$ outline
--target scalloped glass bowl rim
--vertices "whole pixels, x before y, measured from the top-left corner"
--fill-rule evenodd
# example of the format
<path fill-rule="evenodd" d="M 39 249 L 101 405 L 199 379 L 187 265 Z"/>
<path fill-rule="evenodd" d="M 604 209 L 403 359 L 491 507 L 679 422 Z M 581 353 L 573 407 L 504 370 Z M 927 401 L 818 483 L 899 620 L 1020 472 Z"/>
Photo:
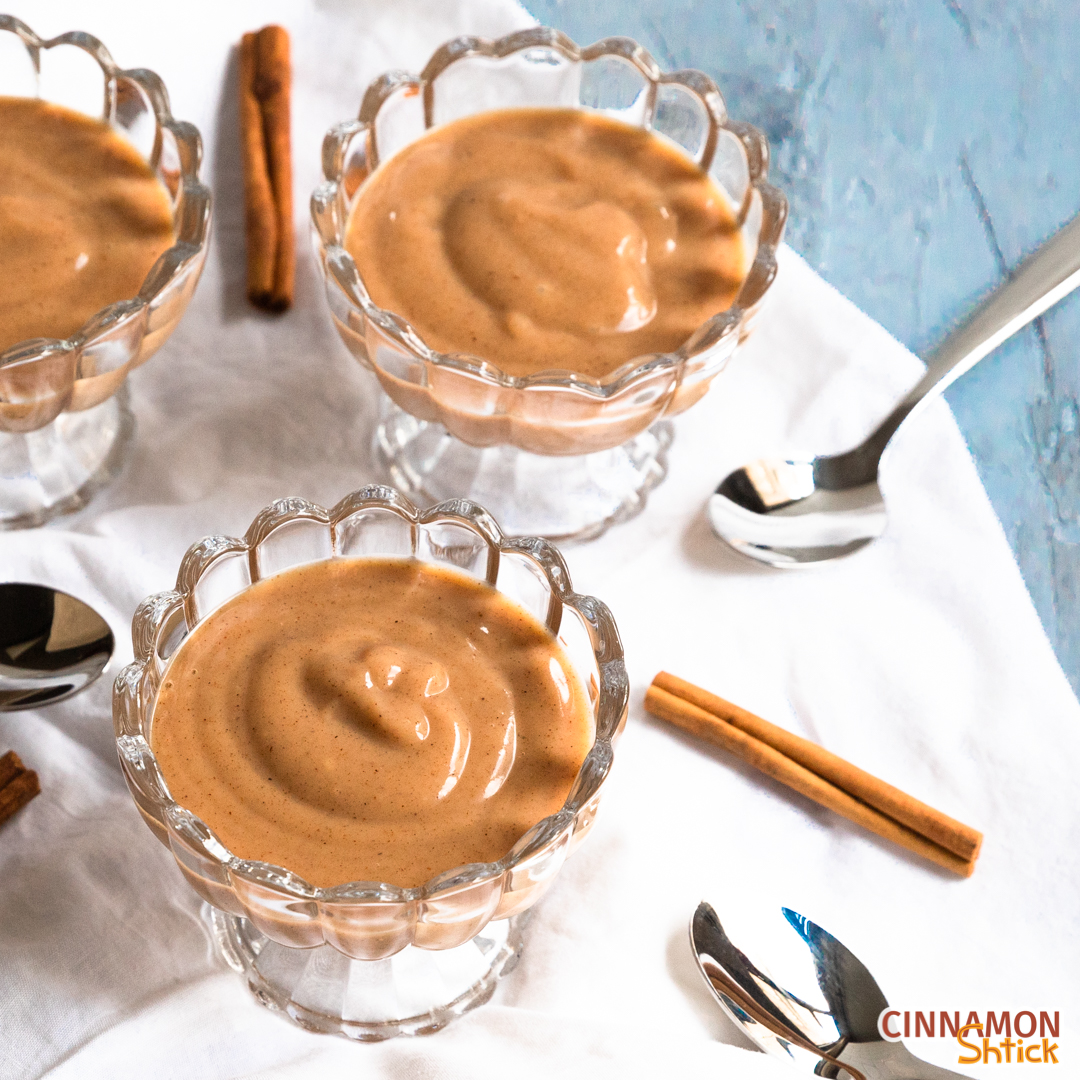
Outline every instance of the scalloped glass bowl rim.
<path fill-rule="evenodd" d="M 123 760 L 128 741 L 142 743 L 134 749 L 151 760 L 161 791 L 169 791 L 144 731 L 140 714 L 137 736 L 121 731 L 119 697 L 128 689 L 138 701 L 142 679 L 153 658 L 155 642 L 150 620 L 154 611 L 175 610 L 178 600 L 185 612 L 201 576 L 224 554 L 251 553 L 280 526 L 296 520 L 311 520 L 332 528 L 356 512 L 375 508 L 397 513 L 412 524 L 414 551 L 418 526 L 450 520 L 472 529 L 490 550 L 529 555 L 544 572 L 552 593 L 564 606 L 573 608 L 592 632 L 597 618 L 584 609 L 595 608 L 613 636 L 614 655 L 603 658 L 593 644 L 600 681 L 597 700 L 602 708 L 606 694 L 619 694 L 614 707 L 619 714 L 605 734 L 597 723 L 596 736 L 562 808 L 530 828 L 500 861 L 462 865 L 438 874 L 420 887 L 405 888 L 382 882 L 356 881 L 322 889 L 310 884 L 284 867 L 234 856 L 201 819 L 169 796 L 162 798 L 139 784 L 140 794 L 158 810 L 162 827 L 176 828 L 176 817 L 203 832 L 202 852 L 230 872 L 238 872 L 297 900 L 351 903 L 366 902 L 407 903 L 447 896 L 462 887 L 496 880 L 567 833 L 571 841 L 577 815 L 600 793 L 613 761 L 613 743 L 627 718 L 628 688 L 621 644 L 608 607 L 596 598 L 571 591 L 567 568 L 558 550 L 545 539 L 534 537 L 506 538 L 488 512 L 470 500 L 450 500 L 421 511 L 394 489 L 375 485 L 349 494 L 330 510 L 301 499 L 283 499 L 269 505 L 255 517 L 244 538 L 211 536 L 191 546 L 181 563 L 176 589 L 146 597 L 133 618 L 134 661 L 119 673 L 114 684 L 114 720 L 116 740 Z M 191 581 L 181 584 L 190 557 L 211 543 L 217 550 Z M 259 537 L 260 523 L 284 510 L 291 516 L 278 519 Z M 127 783 L 134 782 L 125 768 Z"/>
<path fill-rule="evenodd" d="M 64 45 L 80 48 L 98 63 L 107 79 L 129 79 L 140 86 L 154 111 L 158 126 L 170 130 L 179 144 L 184 142 L 190 147 L 193 170 L 180 172 L 185 197 L 198 197 L 206 199 L 208 212 L 211 193 L 198 176 L 201 165 L 201 136 L 196 127 L 188 121 L 178 121 L 172 114 L 164 81 L 152 70 L 141 68 L 123 69 L 117 66 L 106 46 L 95 36 L 83 31 L 69 31 L 49 39 L 43 39 L 26 24 L 13 16 L 0 14 L 0 33 L 14 33 L 23 43 L 42 50 Z M 201 241 L 196 245 L 180 239 L 158 257 L 136 296 L 119 300 L 97 311 L 78 331 L 68 338 L 30 338 L 16 343 L 0 353 L 0 368 L 11 364 L 48 358 L 60 352 L 68 352 L 80 349 L 144 307 L 149 307 L 189 266 L 192 260 L 206 249 L 209 233 L 204 220 Z M 154 279 L 164 259 L 175 263 L 169 275 L 149 294 L 143 295 L 147 285 Z"/>
<path fill-rule="evenodd" d="M 491 362 L 466 353 L 441 353 L 430 348 L 405 318 L 372 302 L 339 230 L 329 237 L 322 233 L 320 203 L 333 206 L 344 177 L 329 171 L 332 156 L 326 149 L 334 140 L 349 141 L 374 126 L 379 108 L 404 86 L 414 86 L 424 95 L 438 75 L 457 60 L 478 56 L 500 59 L 535 47 L 551 47 L 570 60 L 587 63 L 605 56 L 618 56 L 634 64 L 654 86 L 679 84 L 698 96 L 714 129 L 728 130 L 744 141 L 729 123 L 722 93 L 710 77 L 693 68 L 663 73 L 647 50 L 629 37 L 609 37 L 583 48 L 559 31 L 546 27 L 533 27 L 493 40 L 464 36 L 451 39 L 436 50 L 419 76 L 393 71 L 375 78 L 365 92 L 359 120 L 336 124 L 324 139 L 324 181 L 311 196 L 311 214 L 314 231 L 324 252 L 324 266 L 348 300 L 404 350 L 429 363 L 453 369 L 507 389 L 568 388 L 609 399 L 658 370 L 683 364 L 737 330 L 768 292 L 776 276 L 778 240 L 764 238 L 767 227 L 782 235 L 788 202 L 780 190 L 767 182 L 768 158 L 754 163 L 747 154 L 748 182 L 746 200 L 755 189 L 764 203 L 756 256 L 747 271 L 743 287 L 732 306 L 710 318 L 676 351 L 637 357 L 599 378 L 557 368 L 520 377 L 508 374 Z M 747 123 L 738 127 L 768 146 L 759 130 Z M 749 282 L 757 284 L 757 294 L 740 303 Z M 766 207 L 777 206 L 777 220 L 768 221 Z"/>

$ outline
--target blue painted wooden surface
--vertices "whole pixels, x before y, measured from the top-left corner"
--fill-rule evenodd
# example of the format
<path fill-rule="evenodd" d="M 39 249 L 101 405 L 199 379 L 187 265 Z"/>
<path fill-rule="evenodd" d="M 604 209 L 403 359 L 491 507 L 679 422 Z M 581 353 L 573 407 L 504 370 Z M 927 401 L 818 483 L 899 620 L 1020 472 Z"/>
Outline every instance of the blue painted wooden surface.
<path fill-rule="evenodd" d="M 792 202 L 787 241 L 832 283 L 917 353 L 931 345 L 1018 261 L 1080 209 L 1080 24 L 1072 3 L 996 0 L 742 0 L 525 0 L 532 14 L 583 44 L 614 33 L 636 37 L 665 68 L 699 67 L 717 80 L 732 114 L 764 129 L 773 151 L 771 173 Z M 1080 690 L 1080 363 L 1080 295 L 1074 295 L 994 353 L 950 389 L 948 396 L 1052 643 L 1074 690 Z"/>

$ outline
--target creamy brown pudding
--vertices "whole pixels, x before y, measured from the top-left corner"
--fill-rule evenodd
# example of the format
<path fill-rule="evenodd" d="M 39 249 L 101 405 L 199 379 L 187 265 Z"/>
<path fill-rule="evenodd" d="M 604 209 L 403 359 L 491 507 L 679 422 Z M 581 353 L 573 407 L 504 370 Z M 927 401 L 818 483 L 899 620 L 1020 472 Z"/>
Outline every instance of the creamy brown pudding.
<path fill-rule="evenodd" d="M 747 255 L 729 202 L 706 173 L 662 137 L 601 115 L 575 109 L 525 108 L 485 112 L 439 126 L 389 159 L 362 188 L 348 223 L 346 245 L 375 304 L 407 318 L 428 345 L 440 351 L 472 353 L 517 376 L 555 369 L 603 377 L 639 355 L 676 350 L 709 318 L 732 305 L 748 269 Z"/>
<path fill-rule="evenodd" d="M 0 97 L 0 352 L 28 338 L 68 338 L 103 307 L 136 296 L 153 262 L 174 243 L 172 211 L 167 191 L 133 147 L 106 124 L 60 106 L 37 99 Z"/>
<path fill-rule="evenodd" d="M 295 568 L 258 582 L 213 613 L 187 638 L 166 672 L 153 713 L 152 746 L 173 798 L 203 819 L 234 854 L 283 866 L 320 887 L 367 879 L 411 888 L 461 864 L 499 860 L 531 826 L 561 807 L 594 738 L 592 707 L 564 651 L 543 625 L 501 593 L 462 573 L 408 559 L 329 560 Z"/>

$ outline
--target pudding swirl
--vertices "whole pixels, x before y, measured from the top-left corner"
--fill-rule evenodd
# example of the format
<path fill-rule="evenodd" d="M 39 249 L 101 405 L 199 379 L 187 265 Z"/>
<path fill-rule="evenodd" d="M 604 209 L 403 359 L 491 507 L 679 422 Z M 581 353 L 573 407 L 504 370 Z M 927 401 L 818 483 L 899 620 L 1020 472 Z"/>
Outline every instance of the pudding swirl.
<path fill-rule="evenodd" d="M 364 879 L 411 887 L 464 863 L 496 861 L 534 824 L 561 807 L 594 736 L 590 703 L 561 647 L 531 615 L 488 586 L 457 572 L 409 560 L 364 559 L 321 562 L 284 572 L 254 585 L 211 615 L 184 643 L 165 676 L 155 707 L 152 744 L 174 799 L 200 816 L 235 854 L 284 866 L 320 887 Z"/>
<path fill-rule="evenodd" d="M 170 196 L 134 147 L 107 124 L 43 100 L 0 97 L 0 353 L 23 340 L 45 337 L 66 339 L 106 305 L 135 297 L 157 258 L 174 243 Z"/>
<path fill-rule="evenodd" d="M 406 318 L 432 349 L 476 355 L 516 377 L 563 369 L 601 378 L 633 359 L 678 349 L 705 321 L 732 305 L 750 266 L 733 206 L 713 180 L 673 144 L 659 136 L 605 116 L 573 108 L 518 108 L 483 112 L 436 127 L 392 156 L 363 184 L 352 211 L 345 243 L 375 304 Z"/>

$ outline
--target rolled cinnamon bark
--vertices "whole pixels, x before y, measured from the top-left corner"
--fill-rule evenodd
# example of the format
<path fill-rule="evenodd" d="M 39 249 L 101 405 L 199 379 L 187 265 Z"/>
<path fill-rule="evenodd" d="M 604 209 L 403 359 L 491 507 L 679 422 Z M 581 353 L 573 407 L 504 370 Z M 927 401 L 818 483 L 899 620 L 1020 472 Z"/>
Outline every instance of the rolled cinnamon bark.
<path fill-rule="evenodd" d="M 283 311 L 292 304 L 295 268 L 295 253 L 292 220 L 292 179 L 290 121 L 290 96 L 291 82 L 288 33 L 282 27 L 272 25 L 243 36 L 240 48 L 240 125 L 245 190 L 248 298 L 256 305 L 272 311 Z"/>
<path fill-rule="evenodd" d="M 0 758 L 0 825 L 40 793 L 40 786 L 37 772 L 25 768 L 15 751 L 9 751 Z"/>
<path fill-rule="evenodd" d="M 0 788 L 2 788 L 19 774 L 25 771 L 25 767 L 19 757 L 13 749 L 0 756 Z"/>
<path fill-rule="evenodd" d="M 648 711 L 688 732 L 722 747 L 771 777 L 872 832 L 964 877 L 970 876 L 974 869 L 976 855 L 964 858 L 827 779 L 806 764 L 795 760 L 781 749 L 690 701 L 663 688 L 659 675 L 646 694 L 645 704 Z M 754 722 L 753 726 L 767 735 L 774 726 L 746 712 Z M 662 672 L 666 685 L 692 686 Z M 799 738 L 779 729 L 775 730 L 793 739 Z M 938 813 L 925 806 L 931 815 Z M 834 755 L 829 756 L 846 765 Z M 707 693 L 693 687 L 700 694 Z"/>
<path fill-rule="evenodd" d="M 765 743 L 860 800 L 872 806 L 965 860 L 977 859 L 983 838 L 980 832 L 927 805 L 813 742 L 796 735 L 688 682 L 666 672 L 660 672 L 653 684 L 705 710 Z"/>

